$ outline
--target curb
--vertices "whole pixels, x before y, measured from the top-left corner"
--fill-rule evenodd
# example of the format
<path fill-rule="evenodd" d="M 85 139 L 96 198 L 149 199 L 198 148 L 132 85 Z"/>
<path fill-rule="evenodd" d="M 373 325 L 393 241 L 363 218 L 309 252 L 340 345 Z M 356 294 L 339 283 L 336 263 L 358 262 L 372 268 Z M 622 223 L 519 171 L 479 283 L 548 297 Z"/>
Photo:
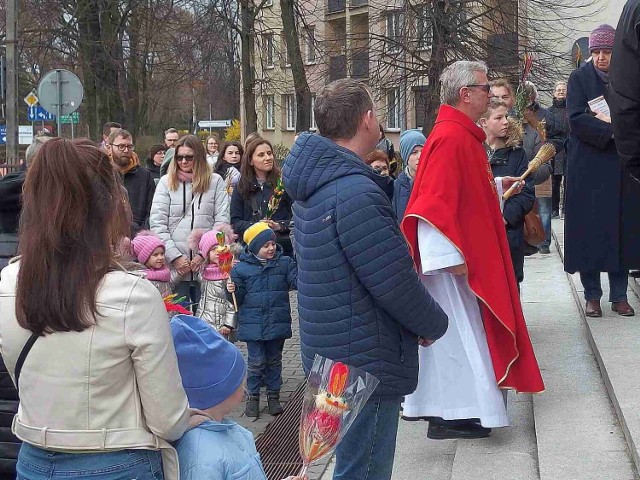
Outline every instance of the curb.
<path fill-rule="evenodd" d="M 640 454 L 630 430 L 623 411 L 616 394 L 612 382 L 592 331 L 588 320 L 585 314 L 585 305 L 576 288 L 573 276 L 565 271 L 574 297 L 583 321 L 586 327 L 588 341 L 591 347 L 597 362 L 608 395 L 620 424 L 636 473 L 640 472 Z M 552 230 L 552 237 L 561 260 L 564 265 L 564 252 L 561 246 L 555 231 Z M 634 294 L 640 298 L 639 292 L 640 288 L 635 279 L 631 279 L 630 285 Z"/>

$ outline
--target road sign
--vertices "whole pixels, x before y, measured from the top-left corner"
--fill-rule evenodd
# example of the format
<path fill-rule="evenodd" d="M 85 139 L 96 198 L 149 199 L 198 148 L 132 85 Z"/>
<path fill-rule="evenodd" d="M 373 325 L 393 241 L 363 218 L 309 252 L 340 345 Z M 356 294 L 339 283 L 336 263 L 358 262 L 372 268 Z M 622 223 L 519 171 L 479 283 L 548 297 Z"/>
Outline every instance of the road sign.
<path fill-rule="evenodd" d="M 47 110 L 55 115 L 69 115 L 79 108 L 83 98 L 84 90 L 82 84 L 77 76 L 68 70 L 58 69 L 49 72 L 43 77 L 38 86 L 38 93 L 40 104 Z"/>
<path fill-rule="evenodd" d="M 31 107 L 35 106 L 38 102 L 38 98 L 33 91 L 24 98 L 25 103 L 30 107 Z"/>
<path fill-rule="evenodd" d="M 80 117 L 79 112 L 73 112 L 72 114 L 68 115 L 63 115 L 60 120 L 62 124 L 71 124 L 71 123 L 75 124 L 79 124 L 79 121 Z"/>
<path fill-rule="evenodd" d="M 33 140 L 33 129 L 31 125 L 20 125 L 18 134 L 19 138 L 19 145 L 30 145 Z M 0 125 L 0 145 L 6 145 L 6 125 Z"/>
<path fill-rule="evenodd" d="M 198 122 L 198 126 L 201 128 L 221 128 L 230 127 L 232 122 L 231 120 L 212 120 L 204 121 L 204 120 Z"/>
<path fill-rule="evenodd" d="M 43 107 L 35 105 L 37 106 L 28 107 L 27 112 L 27 117 L 28 121 L 36 122 L 37 121 L 55 121 L 55 116 L 43 108 Z"/>

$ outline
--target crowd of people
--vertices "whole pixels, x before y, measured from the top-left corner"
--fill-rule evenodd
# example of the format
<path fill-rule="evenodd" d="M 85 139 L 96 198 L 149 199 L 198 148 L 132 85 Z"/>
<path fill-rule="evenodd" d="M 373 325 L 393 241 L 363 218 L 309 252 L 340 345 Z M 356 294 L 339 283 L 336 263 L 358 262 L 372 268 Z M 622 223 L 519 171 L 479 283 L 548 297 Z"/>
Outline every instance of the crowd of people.
<path fill-rule="evenodd" d="M 251 433 L 226 417 L 243 403 L 246 417 L 257 418 L 264 412 L 260 399 L 265 386 L 268 414 L 281 415 L 282 358 L 285 341 L 292 336 L 291 290 L 297 290 L 302 363 L 308 373 L 316 354 L 360 368 L 381 381 L 337 448 L 334 479 L 391 479 L 399 419 L 428 422 L 426 434 L 430 439 L 484 438 L 495 428 L 508 426 L 506 391 L 539 393 L 545 389 L 519 301 L 526 255 L 551 252 L 551 218 L 565 216 L 565 271 L 581 273 L 588 316 L 602 316 L 600 272 L 609 273 L 611 310 L 623 316 L 635 315 L 626 295 L 629 270 L 640 268 L 640 256 L 632 241 L 640 233 L 638 124 L 630 121 L 640 102 L 640 89 L 615 67 L 617 58 L 638 57 L 621 38 L 636 33 L 602 24 L 589 35 L 590 60 L 554 86 L 552 106 L 544 108 L 534 84 L 526 83 L 516 92 L 507 79 L 490 80 L 484 62 L 456 60 L 441 75 L 441 103 L 433 131 L 403 130 L 397 150 L 382 128 L 369 89 L 353 78 L 328 83 L 317 96 L 313 112 L 319 131 L 299 133 L 286 159 L 275 159 L 272 143 L 254 132 L 241 144 L 165 130 L 164 143 L 151 146 L 144 164 L 137 155 L 132 135 L 118 123 L 106 122 L 101 143 L 38 136 L 26 152 L 26 170 L 0 178 L 0 253 L 5 264 L 0 276 L 1 390 L 7 411 L 19 411 L 3 431 L 4 476 L 21 479 L 68 478 L 265 479 Z M 544 144 L 551 144 L 556 154 L 523 181 L 522 177 Z M 620 24 L 640 18 L 640 6 L 630 0 Z M 516 111 L 516 96 L 525 94 L 524 110 Z M 532 236 L 531 222 L 541 225 L 540 236 Z M 235 343 L 246 342 L 246 359 Z"/>

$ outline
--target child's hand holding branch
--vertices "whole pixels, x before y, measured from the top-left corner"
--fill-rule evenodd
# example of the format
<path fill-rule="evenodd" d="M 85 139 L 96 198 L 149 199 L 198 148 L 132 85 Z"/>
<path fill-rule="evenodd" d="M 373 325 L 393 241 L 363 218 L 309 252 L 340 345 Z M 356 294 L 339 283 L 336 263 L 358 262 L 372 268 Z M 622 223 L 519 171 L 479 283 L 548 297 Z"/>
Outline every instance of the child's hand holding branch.
<path fill-rule="evenodd" d="M 230 280 L 228 280 L 227 283 L 227 291 L 230 293 L 234 293 L 236 289 L 235 283 Z"/>

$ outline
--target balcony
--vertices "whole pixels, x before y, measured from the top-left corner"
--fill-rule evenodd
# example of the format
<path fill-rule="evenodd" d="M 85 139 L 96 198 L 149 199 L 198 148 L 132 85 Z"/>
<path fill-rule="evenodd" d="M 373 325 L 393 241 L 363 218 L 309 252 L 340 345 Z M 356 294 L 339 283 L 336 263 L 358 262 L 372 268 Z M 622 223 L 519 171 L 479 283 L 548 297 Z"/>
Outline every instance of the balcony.
<path fill-rule="evenodd" d="M 330 14 L 344 12 L 346 7 L 346 0 L 328 0 L 327 9 L 327 13 Z"/>
<path fill-rule="evenodd" d="M 364 79 L 369 77 L 369 49 L 354 51 L 351 58 L 352 62 L 352 78 L 360 79 Z"/>
<path fill-rule="evenodd" d="M 338 55 L 330 57 L 329 62 L 329 81 L 331 82 L 339 79 L 346 78 L 347 74 L 347 68 L 346 55 Z"/>

